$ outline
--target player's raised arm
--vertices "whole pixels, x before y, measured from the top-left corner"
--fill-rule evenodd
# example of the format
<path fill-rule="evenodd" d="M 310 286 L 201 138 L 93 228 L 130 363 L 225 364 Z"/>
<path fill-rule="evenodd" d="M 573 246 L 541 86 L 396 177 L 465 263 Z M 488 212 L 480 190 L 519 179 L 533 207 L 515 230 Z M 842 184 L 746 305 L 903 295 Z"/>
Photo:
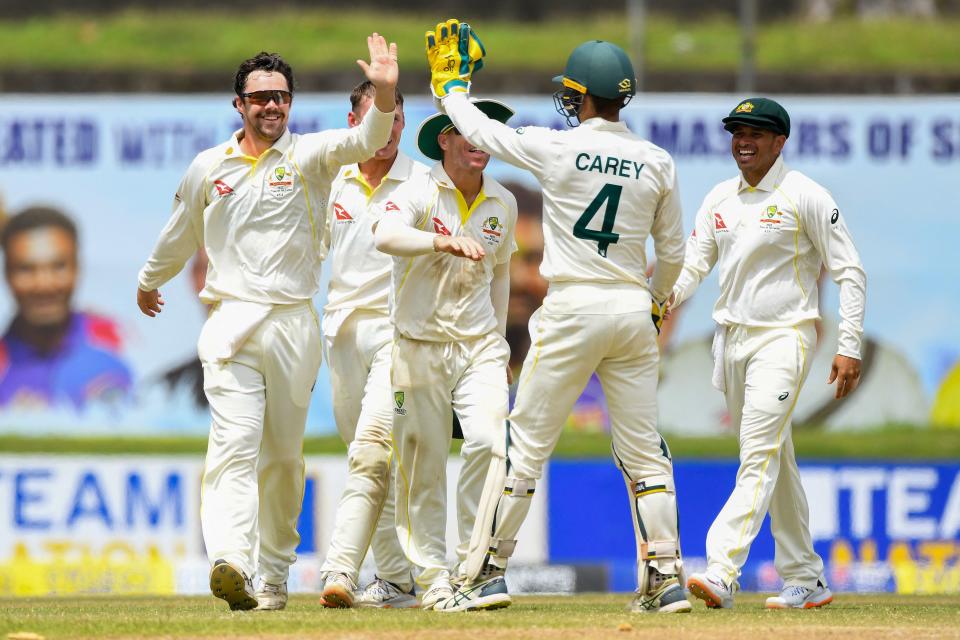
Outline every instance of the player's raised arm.
<path fill-rule="evenodd" d="M 545 172 L 548 158 L 556 154 L 551 151 L 550 130 L 533 127 L 514 129 L 484 114 L 468 99 L 473 74 L 481 69 L 486 51 L 471 25 L 452 19 L 437 25 L 435 30 L 426 32 L 426 52 L 431 71 L 431 89 L 441 108 L 452 120 L 462 135 L 473 144 L 497 158 L 534 173 L 538 178 Z"/>

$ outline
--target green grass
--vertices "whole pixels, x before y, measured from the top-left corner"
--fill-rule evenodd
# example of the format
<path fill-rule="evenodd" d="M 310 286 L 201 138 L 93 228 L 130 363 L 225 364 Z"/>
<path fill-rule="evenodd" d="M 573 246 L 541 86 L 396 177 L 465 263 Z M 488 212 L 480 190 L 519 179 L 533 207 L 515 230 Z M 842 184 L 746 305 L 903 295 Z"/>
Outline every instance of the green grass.
<path fill-rule="evenodd" d="M 231 613 L 211 597 L 183 597 L 155 598 L 113 597 L 14 599 L 0 601 L 0 635 L 27 631 L 50 638 L 165 637 L 276 637 L 282 635 L 300 638 L 447 638 L 459 640 L 514 638 L 554 639 L 559 638 L 712 638 L 820 638 L 918 638 L 957 637 L 960 620 L 960 597 L 869 595 L 840 595 L 834 604 L 820 611 L 767 611 L 762 608 L 763 595 L 740 595 L 734 610 L 708 611 L 698 602 L 689 615 L 662 616 L 629 614 L 625 610 L 629 595 L 592 595 L 569 597 L 517 597 L 513 606 L 502 611 L 465 614 L 444 614 L 414 610 L 324 610 L 312 596 L 295 596 L 284 612 Z"/>
<path fill-rule="evenodd" d="M 364 35 L 379 29 L 400 46 L 400 65 L 407 70 L 424 70 L 423 33 L 444 15 L 419 16 L 404 12 L 380 13 L 350 9 L 302 11 L 270 7 L 259 14 L 198 9 L 192 12 L 131 10 L 98 16 L 70 15 L 40 15 L 28 19 L 0 21 L 0 39 L 6 66 L 30 69 L 193 70 L 234 70 L 238 62 L 260 49 L 281 51 L 298 71 L 353 68 L 355 58 L 366 55 Z M 907 71 L 960 72 L 960 19 L 946 18 L 933 21 L 906 20 L 861 22 L 850 17 L 824 25 L 791 20 L 762 24 L 756 45 L 759 70 L 803 72 L 843 71 L 848 72 Z M 627 44 L 627 25 L 623 14 L 600 14 L 585 18 L 567 18 L 532 24 L 488 19 L 475 24 L 489 52 L 488 67 L 504 72 L 519 69 L 556 72 L 574 44 L 591 37 Z M 681 22 L 651 15 L 646 30 L 645 65 L 652 70 L 736 70 L 739 60 L 739 34 L 735 19 L 728 16 Z"/>
<path fill-rule="evenodd" d="M 891 426 L 865 432 L 845 433 L 826 433 L 818 431 L 804 431 L 793 434 L 798 457 L 805 459 L 843 459 L 960 460 L 960 430 L 946 430 Z M 9 453 L 88 454 L 203 454 L 206 449 L 206 437 L 29 437 L 6 435 L 0 437 L 0 452 Z M 731 437 L 684 437 L 668 434 L 667 438 L 674 458 L 737 458 L 738 443 Z M 554 457 L 570 458 L 591 457 L 609 457 L 610 441 L 606 435 L 566 432 L 561 438 Z M 306 438 L 304 449 L 305 454 L 343 454 L 347 450 L 338 436 Z"/>

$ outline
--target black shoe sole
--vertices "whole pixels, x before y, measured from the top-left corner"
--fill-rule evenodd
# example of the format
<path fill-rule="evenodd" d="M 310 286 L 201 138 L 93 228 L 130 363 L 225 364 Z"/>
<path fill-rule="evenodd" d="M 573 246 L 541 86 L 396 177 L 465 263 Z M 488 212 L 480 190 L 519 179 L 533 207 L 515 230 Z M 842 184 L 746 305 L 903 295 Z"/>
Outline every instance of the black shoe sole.
<path fill-rule="evenodd" d="M 231 610 L 254 610 L 258 605 L 257 599 L 247 592 L 244 577 L 237 569 L 227 563 L 222 563 L 212 568 L 210 576 L 210 590 L 214 596 L 227 602 Z"/>

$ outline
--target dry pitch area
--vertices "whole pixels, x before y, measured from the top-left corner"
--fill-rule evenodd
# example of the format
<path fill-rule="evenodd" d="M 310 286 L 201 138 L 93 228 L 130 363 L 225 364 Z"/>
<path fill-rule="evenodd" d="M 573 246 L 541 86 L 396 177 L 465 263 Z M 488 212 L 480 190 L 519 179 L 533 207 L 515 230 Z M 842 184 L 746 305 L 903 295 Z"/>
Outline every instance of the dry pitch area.
<path fill-rule="evenodd" d="M 767 611 L 762 608 L 764 595 L 741 595 L 734 610 L 708 611 L 698 601 L 691 615 L 630 615 L 624 608 L 629 596 L 604 594 L 572 597 L 517 597 L 510 609 L 467 614 L 447 614 L 417 611 L 325 610 L 313 596 L 295 596 L 283 612 L 231 613 L 218 601 L 205 597 L 133 598 L 110 597 L 19 599 L 0 599 L 0 640 L 5 640 L 10 633 L 26 632 L 49 638 L 341 638 L 355 640 L 403 639 L 486 640 L 514 639 L 557 640 L 592 638 L 627 640 L 645 638 L 661 640 L 692 639 L 760 638 L 822 640 L 835 638 L 892 639 L 960 638 L 960 597 L 864 595 L 839 595 L 834 604 L 822 610 L 798 611 Z"/>

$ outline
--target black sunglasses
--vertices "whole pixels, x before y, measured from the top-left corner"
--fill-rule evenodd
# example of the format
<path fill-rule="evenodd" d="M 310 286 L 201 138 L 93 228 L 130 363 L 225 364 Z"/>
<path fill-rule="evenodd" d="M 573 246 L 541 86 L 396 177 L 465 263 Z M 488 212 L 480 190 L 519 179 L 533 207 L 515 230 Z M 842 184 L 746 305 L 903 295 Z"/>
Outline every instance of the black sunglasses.
<path fill-rule="evenodd" d="M 249 92 L 240 94 L 241 98 L 248 100 L 252 104 L 259 106 L 266 106 L 272 99 L 278 106 L 288 104 L 292 101 L 292 96 L 291 92 L 284 90 L 261 90 L 259 91 Z"/>

